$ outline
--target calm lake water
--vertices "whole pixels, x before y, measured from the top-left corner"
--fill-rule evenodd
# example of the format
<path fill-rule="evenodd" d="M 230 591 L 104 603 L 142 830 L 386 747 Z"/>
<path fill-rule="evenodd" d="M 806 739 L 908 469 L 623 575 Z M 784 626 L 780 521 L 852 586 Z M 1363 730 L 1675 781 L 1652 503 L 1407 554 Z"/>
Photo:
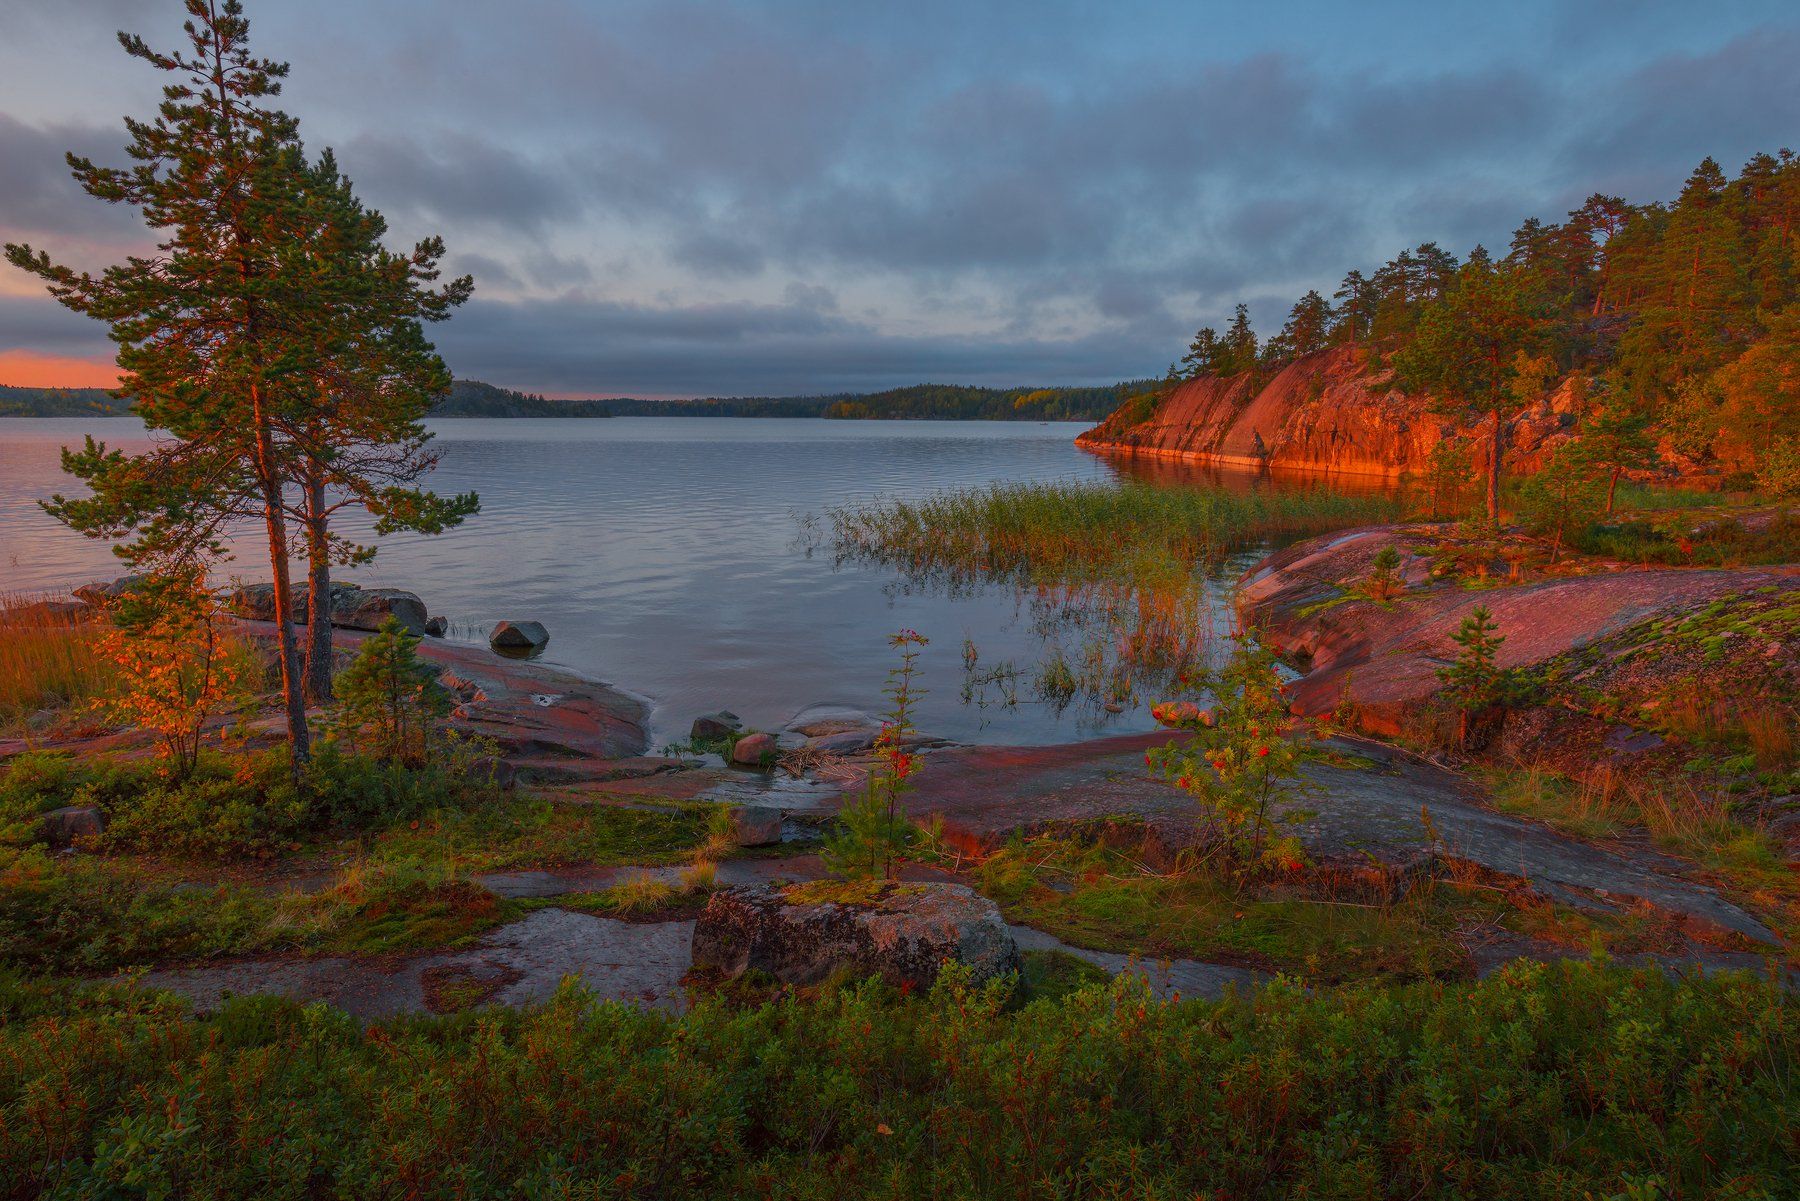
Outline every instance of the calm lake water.
<path fill-rule="evenodd" d="M 443 458 L 432 487 L 480 492 L 484 510 L 463 528 L 442 536 L 389 538 L 374 564 L 348 574 L 359 583 L 410 588 L 453 623 L 456 637 L 478 642 L 498 618 L 540 619 L 552 634 L 545 658 L 651 699 L 655 746 L 685 735 L 693 715 L 724 706 L 763 728 L 775 728 L 808 704 L 837 702 L 878 712 L 885 672 L 894 660 L 886 636 L 905 626 L 932 640 L 920 664 L 927 695 L 917 717 L 921 730 L 962 741 L 1041 743 L 1149 727 L 1141 706 L 994 704 L 990 689 L 965 699 L 965 642 L 978 648 L 982 665 L 1038 663 L 1056 634 L 1017 590 L 1001 585 L 946 591 L 882 566 L 834 563 L 831 546 L 806 538 L 804 516 L 847 501 L 912 496 L 987 482 L 1111 479 L 1119 468 L 1072 445 L 1083 424 L 619 418 L 600 420 L 443 420 L 434 424 Z M 42 514 L 35 501 L 70 484 L 58 468 L 58 449 L 87 433 L 127 448 L 146 444 L 142 428 L 131 419 L 47 420 L 0 420 L 0 593 L 59 591 L 119 572 L 105 545 L 73 534 Z M 227 567 L 246 581 L 269 578 L 248 543 L 242 560 Z M 1163 466 L 1159 479 L 1182 487 L 1182 473 Z"/>

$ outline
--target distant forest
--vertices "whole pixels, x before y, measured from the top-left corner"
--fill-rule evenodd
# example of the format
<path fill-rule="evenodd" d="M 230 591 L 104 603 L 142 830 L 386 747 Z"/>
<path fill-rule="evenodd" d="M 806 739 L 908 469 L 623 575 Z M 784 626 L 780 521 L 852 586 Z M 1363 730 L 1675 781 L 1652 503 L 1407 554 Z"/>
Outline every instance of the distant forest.
<path fill-rule="evenodd" d="M 1353 346 L 1392 368 L 1402 387 L 1439 397 L 1447 411 L 1488 412 L 1541 395 L 1558 380 L 1573 378 L 1588 401 L 1582 434 L 1618 459 L 1620 448 L 1653 442 L 1694 464 L 1744 472 L 1800 455 L 1800 155 L 1756 154 L 1733 179 L 1710 157 L 1696 167 L 1673 202 L 1639 205 L 1597 193 L 1560 222 L 1526 219 L 1499 255 L 1477 245 L 1463 260 L 1431 241 L 1403 252 L 1370 273 L 1352 269 L 1330 299 L 1313 290 L 1295 303 L 1281 332 L 1260 341 L 1242 304 L 1224 330 L 1203 327 L 1154 395 L 1190 377 L 1272 373 L 1294 359 L 1334 346 Z"/>
<path fill-rule="evenodd" d="M 869 394 L 838 394 L 830 396 L 717 398 L 687 401 L 659 401 L 624 398 L 592 400 L 556 400 L 469 380 L 458 380 L 432 414 L 441 417 L 499 417 L 503 418 L 653 416 L 730 417 L 791 417 L 841 419 L 1046 420 L 1099 420 L 1130 396 L 1155 385 L 1153 380 L 1139 380 L 1108 387 L 1004 388 L 925 384 Z M 130 403 L 112 398 L 105 390 L 0 387 L 0 417 L 68 417 L 125 415 Z"/>

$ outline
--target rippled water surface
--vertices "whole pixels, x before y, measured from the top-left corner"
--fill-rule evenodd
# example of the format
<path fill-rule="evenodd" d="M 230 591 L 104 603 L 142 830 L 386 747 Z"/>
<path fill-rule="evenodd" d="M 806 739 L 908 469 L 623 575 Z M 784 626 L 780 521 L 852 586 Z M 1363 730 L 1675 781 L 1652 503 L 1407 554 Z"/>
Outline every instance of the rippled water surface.
<path fill-rule="evenodd" d="M 553 635 L 545 658 L 640 693 L 655 702 L 652 736 L 658 744 L 683 734 L 695 713 L 726 706 L 760 727 L 775 727 L 806 705 L 832 701 L 876 710 L 891 654 L 885 636 L 905 626 L 933 640 L 922 663 L 926 697 L 919 727 L 948 738 L 997 743 L 1044 742 L 1145 727 L 1149 720 L 1135 704 L 1115 713 L 1089 706 L 1060 712 L 1042 703 L 982 707 L 963 700 L 965 639 L 978 646 L 983 663 L 1034 662 L 1043 648 L 1026 599 L 1008 587 L 979 587 L 950 594 L 876 565 L 834 564 L 829 544 L 808 548 L 800 516 L 866 497 L 909 496 L 993 481 L 1110 478 L 1115 468 L 1072 445 L 1080 424 L 622 418 L 603 420 L 445 420 L 434 424 L 443 460 L 432 485 L 440 491 L 478 490 L 484 510 L 465 527 L 438 538 L 389 538 L 375 563 L 350 574 L 358 582 L 410 588 L 474 641 L 498 618 L 540 619 Z M 58 448 L 89 433 L 129 448 L 144 444 L 142 428 L 127 420 L 0 420 L 0 593 L 58 590 L 118 571 L 106 548 L 61 528 L 36 508 L 37 499 L 70 485 L 58 468 Z M 250 543 L 232 571 L 251 581 L 269 576 Z"/>

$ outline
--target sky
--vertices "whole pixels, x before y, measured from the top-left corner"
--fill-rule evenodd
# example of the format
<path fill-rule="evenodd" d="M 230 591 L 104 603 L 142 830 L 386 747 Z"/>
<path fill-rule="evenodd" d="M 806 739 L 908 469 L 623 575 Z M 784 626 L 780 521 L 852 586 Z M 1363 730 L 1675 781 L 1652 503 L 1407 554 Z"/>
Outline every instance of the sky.
<path fill-rule="evenodd" d="M 432 335 L 456 375 L 558 396 L 773 395 L 865 391 L 925 381 L 998 385 L 1106 384 L 1162 372 L 1200 324 L 1221 324 L 1242 300 L 1264 333 L 1276 331 L 1293 299 L 1422 241 L 1503 248 L 1522 217 L 1556 218 L 1596 190 L 1643 202 L 1668 199 L 1705 155 L 1734 170 L 1753 154 L 1800 142 L 1800 4 L 1792 0 L 1316 0 L 1061 3 L 1057 0 L 798 0 L 762 3 L 554 0 L 246 0 L 256 51 L 293 65 L 282 100 L 312 152 L 332 146 L 366 202 L 388 216 L 396 244 L 442 234 L 450 270 L 475 276 L 475 299 Z M 83 196 L 61 161 L 67 149 L 122 164 L 123 115 L 149 116 L 163 79 L 116 45 L 119 28 L 171 49 L 180 42 L 180 0 L 0 2 L 0 235 L 94 269 L 152 244 L 132 213 Z M 49 302 L 36 280 L 0 263 L 0 383 L 94 385 L 113 377 L 104 329 Z"/>

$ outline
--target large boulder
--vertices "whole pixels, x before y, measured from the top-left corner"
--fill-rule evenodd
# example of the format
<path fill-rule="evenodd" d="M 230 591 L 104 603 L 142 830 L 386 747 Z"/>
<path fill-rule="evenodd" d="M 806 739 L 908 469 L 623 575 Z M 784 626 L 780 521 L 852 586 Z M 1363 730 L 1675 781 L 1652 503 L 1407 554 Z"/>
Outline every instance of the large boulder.
<path fill-rule="evenodd" d="M 745 767 L 765 767 L 773 761 L 779 750 L 775 736 L 764 731 L 745 735 L 734 744 L 731 754 L 731 762 L 735 765 Z"/>
<path fill-rule="evenodd" d="M 412 634 L 424 634 L 427 622 L 427 613 L 422 599 L 410 591 L 388 588 L 364 588 L 353 583 L 337 582 L 330 586 L 330 621 L 335 627 L 368 631 L 378 630 L 388 616 L 394 616 Z M 275 616 L 275 592 L 272 583 L 242 585 L 229 596 L 229 606 L 238 616 L 252 620 L 273 621 Z M 289 594 L 294 621 L 307 625 L 311 620 L 309 587 L 304 583 L 290 585 Z"/>
<path fill-rule="evenodd" d="M 97 838 L 105 831 L 105 819 L 101 810 L 94 806 L 66 806 L 49 811 L 41 817 L 38 832 L 39 839 L 57 849 L 73 847 L 78 841 L 85 842 Z"/>
<path fill-rule="evenodd" d="M 783 815 L 780 809 L 768 806 L 735 806 L 731 811 L 732 834 L 735 844 L 743 849 L 779 844 L 782 840 Z"/>
<path fill-rule="evenodd" d="M 510 652 L 529 652 L 538 650 L 548 644 L 549 636 L 543 625 L 534 621 L 519 621 L 503 620 L 493 627 L 490 633 L 490 644 L 493 649 Z"/>
<path fill-rule="evenodd" d="M 360 588 L 350 585 L 341 593 L 333 586 L 331 620 L 333 625 L 343 628 L 371 631 L 378 630 L 390 616 L 394 618 L 411 634 L 424 635 L 428 620 L 426 608 L 420 597 L 409 591 L 390 588 Z"/>
<path fill-rule="evenodd" d="M 111 602 L 126 594 L 139 588 L 148 577 L 141 574 L 133 574 L 119 577 L 109 582 L 92 582 L 73 589 L 72 595 L 79 600 L 98 607 L 104 608 Z"/>
<path fill-rule="evenodd" d="M 718 742 L 729 738 L 742 729 L 742 721 L 736 714 L 726 710 L 720 710 L 694 718 L 689 737 L 695 742 Z"/>
<path fill-rule="evenodd" d="M 753 969 L 788 984 L 816 984 L 839 970 L 882 976 L 897 986 L 928 988 L 948 961 L 965 964 L 977 983 L 1021 969 L 1018 949 L 996 905 L 964 885 L 944 883 L 846 883 L 823 881 L 803 885 L 742 887 L 715 892 L 696 924 L 692 946 L 694 967 L 731 979 Z"/>

